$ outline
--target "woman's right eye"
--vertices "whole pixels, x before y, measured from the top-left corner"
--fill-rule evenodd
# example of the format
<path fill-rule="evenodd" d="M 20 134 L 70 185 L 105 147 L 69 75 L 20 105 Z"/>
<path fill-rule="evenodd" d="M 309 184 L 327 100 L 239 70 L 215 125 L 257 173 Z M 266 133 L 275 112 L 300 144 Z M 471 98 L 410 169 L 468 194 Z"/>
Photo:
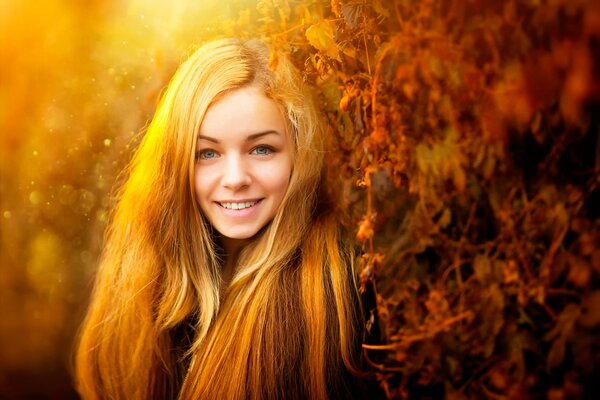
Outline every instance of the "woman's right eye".
<path fill-rule="evenodd" d="M 206 150 L 200 150 L 196 151 L 196 159 L 206 160 L 218 157 L 218 155 L 216 151 L 208 149 L 204 149 Z"/>

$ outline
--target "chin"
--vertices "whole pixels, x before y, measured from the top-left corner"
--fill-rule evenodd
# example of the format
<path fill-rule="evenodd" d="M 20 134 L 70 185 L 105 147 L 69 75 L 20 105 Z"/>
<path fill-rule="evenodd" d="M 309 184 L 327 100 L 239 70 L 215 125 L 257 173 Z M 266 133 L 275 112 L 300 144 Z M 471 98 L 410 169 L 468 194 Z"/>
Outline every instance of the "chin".
<path fill-rule="evenodd" d="M 236 230 L 224 230 L 219 232 L 225 237 L 234 240 L 247 240 L 252 238 L 256 236 L 260 231 L 255 229 L 251 230 L 238 231 Z"/>

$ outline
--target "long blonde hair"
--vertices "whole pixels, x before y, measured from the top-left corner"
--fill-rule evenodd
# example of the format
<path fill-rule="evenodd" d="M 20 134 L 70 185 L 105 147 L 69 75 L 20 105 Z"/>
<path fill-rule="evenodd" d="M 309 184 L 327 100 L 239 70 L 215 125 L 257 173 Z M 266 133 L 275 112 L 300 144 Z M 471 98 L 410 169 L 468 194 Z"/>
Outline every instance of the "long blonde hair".
<path fill-rule="evenodd" d="M 221 39 L 201 46 L 177 71 L 162 98 L 155 115 L 128 168 L 128 179 L 119 192 L 117 205 L 110 224 L 88 314 L 82 326 L 76 357 L 76 376 L 79 393 L 86 399 L 200 398 L 205 399 L 326 398 L 343 392 L 344 373 L 355 369 L 358 312 L 351 251 L 346 250 L 323 186 L 323 128 L 310 94 L 290 61 L 281 55 L 275 67 L 269 69 L 269 50 L 262 42 Z M 207 108 L 227 92 L 254 84 L 278 104 L 289 121 L 289 134 L 295 144 L 293 168 L 288 190 L 273 221 L 243 250 L 234 277 L 223 293 L 219 256 L 210 225 L 201 214 L 193 192 L 195 138 Z"/>

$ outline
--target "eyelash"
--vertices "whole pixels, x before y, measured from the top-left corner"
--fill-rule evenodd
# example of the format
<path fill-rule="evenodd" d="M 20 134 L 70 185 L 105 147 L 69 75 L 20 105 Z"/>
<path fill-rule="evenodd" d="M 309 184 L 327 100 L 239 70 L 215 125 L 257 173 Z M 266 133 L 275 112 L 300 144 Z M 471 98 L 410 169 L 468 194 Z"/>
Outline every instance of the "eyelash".
<path fill-rule="evenodd" d="M 209 160 L 217 157 L 217 151 L 210 149 L 205 149 L 201 150 L 197 150 L 195 156 L 196 160 Z M 273 147 L 266 145 L 258 145 L 251 150 L 250 154 L 253 154 L 263 156 L 269 155 L 276 152 L 276 151 Z M 207 158 L 202 155 L 208 152 L 213 153 L 215 153 L 215 156 Z M 259 149 L 264 149 L 268 152 L 264 153 L 260 154 L 255 152 Z"/>

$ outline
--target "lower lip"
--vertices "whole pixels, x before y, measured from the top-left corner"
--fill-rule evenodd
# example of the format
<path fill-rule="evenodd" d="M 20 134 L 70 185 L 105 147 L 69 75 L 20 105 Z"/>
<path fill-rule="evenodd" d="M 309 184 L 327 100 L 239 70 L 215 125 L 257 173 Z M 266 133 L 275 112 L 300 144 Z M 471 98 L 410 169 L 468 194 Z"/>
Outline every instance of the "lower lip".
<path fill-rule="evenodd" d="M 216 203 L 219 208 L 224 215 L 234 217 L 246 217 L 252 214 L 256 211 L 257 211 L 258 207 L 262 202 L 262 199 L 255 204 L 253 206 L 242 209 L 229 209 L 222 206 L 218 203 Z"/>

